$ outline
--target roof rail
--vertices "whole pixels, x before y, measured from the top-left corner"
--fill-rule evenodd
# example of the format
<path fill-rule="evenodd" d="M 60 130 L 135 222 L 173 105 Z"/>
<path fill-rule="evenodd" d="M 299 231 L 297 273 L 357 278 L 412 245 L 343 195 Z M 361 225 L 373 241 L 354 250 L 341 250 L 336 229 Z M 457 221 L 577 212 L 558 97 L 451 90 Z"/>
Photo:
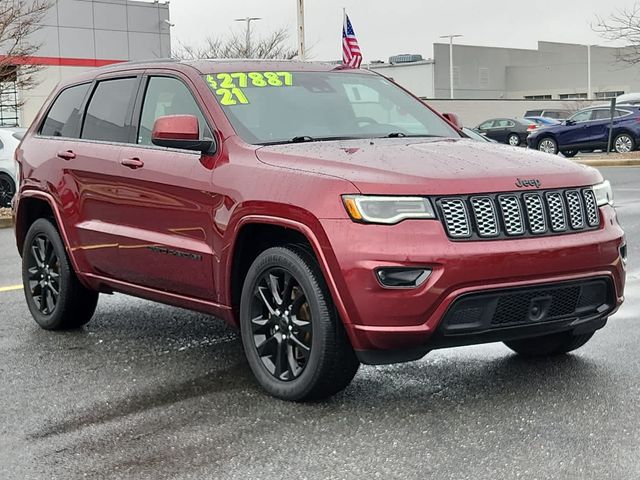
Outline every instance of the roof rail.
<path fill-rule="evenodd" d="M 99 67 L 99 69 L 106 69 L 111 68 L 117 66 L 122 66 L 124 65 L 131 66 L 148 64 L 157 63 L 176 63 L 181 61 L 180 59 L 169 57 L 165 58 L 156 58 L 145 60 L 141 60 L 125 61 L 113 63 Z"/>

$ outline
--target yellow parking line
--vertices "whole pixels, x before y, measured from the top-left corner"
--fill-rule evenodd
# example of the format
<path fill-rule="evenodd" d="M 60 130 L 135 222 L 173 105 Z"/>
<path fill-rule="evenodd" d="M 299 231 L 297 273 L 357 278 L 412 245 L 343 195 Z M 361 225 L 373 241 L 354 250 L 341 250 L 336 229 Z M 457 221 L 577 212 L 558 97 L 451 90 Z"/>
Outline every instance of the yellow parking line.
<path fill-rule="evenodd" d="M 0 287 L 0 293 L 5 292 L 13 291 L 22 289 L 23 287 L 23 285 L 19 284 L 21 285 L 15 285 L 3 287 Z"/>

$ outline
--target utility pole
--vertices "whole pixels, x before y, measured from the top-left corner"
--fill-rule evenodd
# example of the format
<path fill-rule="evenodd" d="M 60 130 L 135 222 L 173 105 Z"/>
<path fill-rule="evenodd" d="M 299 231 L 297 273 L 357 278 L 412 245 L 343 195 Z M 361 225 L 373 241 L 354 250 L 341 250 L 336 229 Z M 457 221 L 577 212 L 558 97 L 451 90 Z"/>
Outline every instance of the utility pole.
<path fill-rule="evenodd" d="M 254 21 L 261 20 L 261 17 L 247 17 L 235 19 L 235 21 L 240 22 L 246 22 L 246 57 L 250 59 L 252 55 L 251 46 L 251 22 Z"/>
<path fill-rule="evenodd" d="M 587 45 L 587 70 L 588 70 L 587 74 L 588 80 L 587 99 L 590 100 L 592 99 L 592 84 L 591 69 L 592 71 L 591 64 L 592 64 L 591 57 L 591 44 Z"/>
<path fill-rule="evenodd" d="M 450 98 L 453 99 L 454 97 L 454 91 L 453 70 L 454 72 L 453 63 L 453 39 L 464 36 L 460 34 L 451 34 L 447 35 L 440 36 L 440 38 L 449 38 L 449 60 L 450 66 L 449 64 L 450 82 Z"/>
<path fill-rule="evenodd" d="M 298 57 L 300 61 L 305 61 L 305 48 L 304 15 L 304 0 L 297 0 L 297 10 L 298 32 Z"/>

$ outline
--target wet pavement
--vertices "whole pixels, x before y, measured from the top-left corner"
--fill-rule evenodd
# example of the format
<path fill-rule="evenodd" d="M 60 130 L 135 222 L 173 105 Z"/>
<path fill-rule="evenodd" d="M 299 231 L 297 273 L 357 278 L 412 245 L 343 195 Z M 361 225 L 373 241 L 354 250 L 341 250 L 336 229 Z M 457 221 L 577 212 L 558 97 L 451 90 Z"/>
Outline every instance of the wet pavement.
<path fill-rule="evenodd" d="M 349 389 L 328 401 L 314 404 L 292 404 L 269 398 L 254 383 L 236 333 L 220 322 L 206 316 L 119 295 L 101 297 L 96 316 L 83 330 L 71 333 L 42 332 L 29 317 L 21 290 L 0 292 L 0 479 L 130 478 L 135 479 L 369 479 L 635 479 L 640 477 L 640 372 L 638 307 L 640 230 L 640 168 L 610 168 L 602 171 L 613 182 L 620 219 L 627 232 L 630 258 L 626 304 L 586 346 L 565 358 L 533 361 L 520 359 L 500 344 L 436 351 L 417 362 L 393 366 L 361 368 Z M 20 270 L 11 230 L 0 230 L 0 287 L 20 284 Z"/>

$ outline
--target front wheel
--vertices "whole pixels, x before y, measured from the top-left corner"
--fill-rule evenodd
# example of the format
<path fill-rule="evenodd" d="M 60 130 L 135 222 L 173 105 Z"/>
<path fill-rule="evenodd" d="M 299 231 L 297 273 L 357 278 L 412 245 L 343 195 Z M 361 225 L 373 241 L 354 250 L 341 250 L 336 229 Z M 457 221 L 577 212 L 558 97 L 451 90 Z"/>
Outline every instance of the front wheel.
<path fill-rule="evenodd" d="M 547 153 L 554 154 L 558 154 L 558 144 L 554 139 L 550 137 L 546 137 L 541 140 L 538 144 L 538 150 Z"/>
<path fill-rule="evenodd" d="M 68 258 L 61 238 L 55 226 L 47 219 L 42 218 L 35 221 L 28 230 L 24 244 L 22 258 L 22 272 L 25 295 L 28 307 L 33 317 L 40 327 L 47 330 L 62 330 L 79 328 L 90 320 L 96 308 L 99 294 L 84 287 L 77 278 Z"/>
<path fill-rule="evenodd" d="M 570 331 L 543 336 L 504 342 L 506 346 L 522 356 L 531 357 L 544 357 L 564 354 L 580 348 L 590 340 L 595 332 L 579 335 L 575 335 Z"/>
<path fill-rule="evenodd" d="M 614 142 L 614 148 L 617 153 L 626 153 L 630 152 L 634 150 L 636 146 L 635 141 L 632 136 L 626 133 L 621 133 L 615 137 Z"/>
<path fill-rule="evenodd" d="M 519 146 L 521 143 L 520 135 L 513 133 L 509 135 L 507 139 L 507 143 L 512 146 Z"/>
<path fill-rule="evenodd" d="M 270 248 L 258 255 L 247 273 L 242 292 L 240 310 L 240 323 L 243 346 L 250 366 L 258 382 L 269 393 L 284 400 L 303 401 L 326 398 L 342 390 L 351 382 L 359 367 L 359 363 L 337 314 L 320 269 L 314 257 L 304 249 L 293 245 Z"/>
<path fill-rule="evenodd" d="M 578 152 L 578 150 L 565 150 L 561 152 L 564 157 L 571 158 L 576 156 Z"/>

